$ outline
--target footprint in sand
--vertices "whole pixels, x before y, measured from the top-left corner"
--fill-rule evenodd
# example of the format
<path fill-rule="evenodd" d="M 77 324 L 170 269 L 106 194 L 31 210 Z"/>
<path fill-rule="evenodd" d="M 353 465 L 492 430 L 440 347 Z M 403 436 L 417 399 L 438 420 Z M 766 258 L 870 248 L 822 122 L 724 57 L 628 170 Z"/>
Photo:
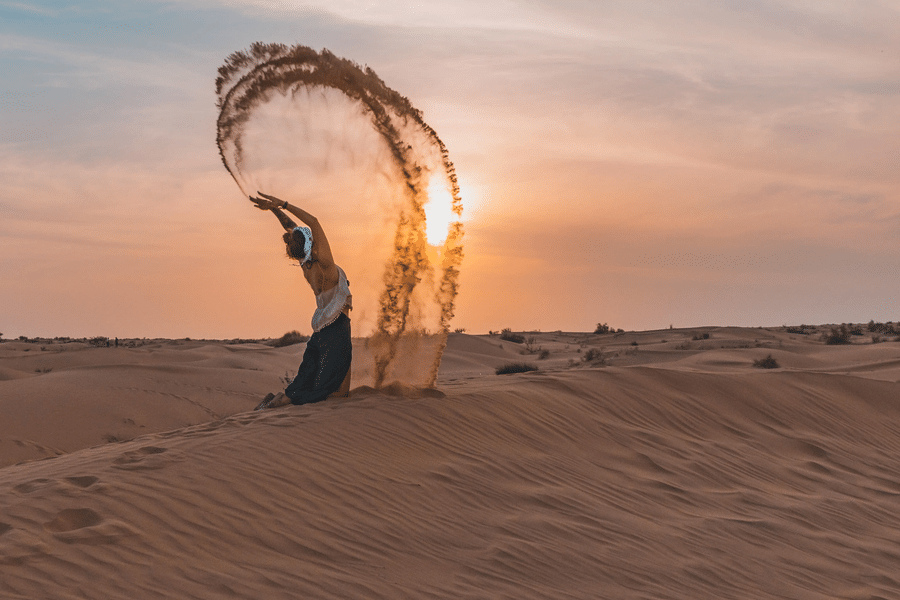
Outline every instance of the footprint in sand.
<path fill-rule="evenodd" d="M 30 481 L 14 486 L 13 491 L 24 494 L 28 494 L 38 490 L 45 489 L 53 486 L 56 482 L 52 480 L 44 478 L 41 478 Z"/>
<path fill-rule="evenodd" d="M 133 470 L 150 470 L 161 469 L 175 461 L 180 460 L 181 457 L 176 454 L 171 453 L 165 448 L 153 446 L 146 446 L 136 450 L 128 451 L 113 461 L 114 468 Z"/>
<path fill-rule="evenodd" d="M 63 509 L 50 521 L 44 523 L 44 529 L 52 534 L 60 541 L 71 544 L 75 543 L 93 545 L 105 544 L 113 542 L 123 537 L 134 535 L 135 531 L 127 525 L 119 521 L 107 520 L 93 510 L 88 508 Z"/>
<path fill-rule="evenodd" d="M 49 547 L 38 536 L 21 530 L 15 529 L 9 524 L 0 522 L 0 565 L 21 565 L 30 557 L 45 555 L 49 554 Z"/>
<path fill-rule="evenodd" d="M 95 511 L 85 508 L 80 509 L 67 509 L 60 511 L 54 519 L 44 524 L 44 528 L 49 531 L 55 533 L 59 533 L 68 532 L 100 524 L 103 520 Z"/>
<path fill-rule="evenodd" d="M 16 492 L 22 494 L 30 494 L 37 491 L 46 490 L 51 490 L 60 486 L 60 480 L 56 480 L 44 478 L 40 478 L 16 485 L 12 489 Z M 80 488 L 87 488 L 99 481 L 98 477 L 90 476 L 77 476 L 75 477 L 67 477 L 63 480 L 70 484 Z"/>
<path fill-rule="evenodd" d="M 81 488 L 85 488 L 89 487 L 95 483 L 100 479 L 94 476 L 77 476 L 75 477 L 67 477 L 66 480 L 73 485 Z"/>

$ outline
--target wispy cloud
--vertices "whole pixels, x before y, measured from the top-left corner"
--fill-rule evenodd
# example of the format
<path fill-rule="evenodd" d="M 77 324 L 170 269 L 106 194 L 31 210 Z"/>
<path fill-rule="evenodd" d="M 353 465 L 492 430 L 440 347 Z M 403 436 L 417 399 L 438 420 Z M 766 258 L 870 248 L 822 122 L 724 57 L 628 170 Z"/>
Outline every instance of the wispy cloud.
<path fill-rule="evenodd" d="M 57 42 L 44 38 L 10 34 L 5 34 L 0 42 L 0 52 L 15 54 L 15 59 L 22 60 L 27 58 L 53 62 L 63 68 L 57 69 L 54 75 L 43 82 L 45 86 L 81 87 L 94 90 L 107 85 L 121 84 L 184 89 L 189 88 L 197 76 L 190 69 L 176 61 L 152 57 L 141 57 L 111 56 L 106 52 L 90 50 L 83 44 Z"/>
<path fill-rule="evenodd" d="M 47 16 L 55 17 L 59 15 L 60 11 L 49 8 L 21 2 L 10 2 L 0 0 L 0 8 L 2 8 Z"/>

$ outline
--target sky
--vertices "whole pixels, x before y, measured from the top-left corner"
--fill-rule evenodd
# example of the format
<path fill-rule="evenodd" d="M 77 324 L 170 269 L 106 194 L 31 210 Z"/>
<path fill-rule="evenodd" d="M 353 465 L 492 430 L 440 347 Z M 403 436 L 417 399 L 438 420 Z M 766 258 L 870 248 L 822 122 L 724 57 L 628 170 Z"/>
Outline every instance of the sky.
<path fill-rule="evenodd" d="M 592 331 L 600 321 L 628 331 L 714 325 L 759 326 L 900 320 L 900 3 L 874 0 L 697 0 L 651 1 L 447 0 L 426 2 L 233 0 L 37 2 L 0 0 L 0 331 L 4 338 L 69 336 L 233 338 L 277 337 L 294 328 L 308 334 L 315 299 L 285 257 L 277 223 L 248 203 L 223 167 L 216 146 L 215 77 L 226 56 L 257 41 L 307 45 L 367 65 L 416 106 L 446 144 L 459 176 L 465 210 L 465 253 L 453 327 L 480 334 L 492 330 Z M 341 207 L 303 205 L 324 220 L 337 259 L 352 282 L 384 268 L 367 260 L 364 241 L 341 234 Z M 367 334 L 373 326 L 372 313 L 354 311 L 354 334 Z M 354 303 L 363 306 L 376 290 L 354 288 Z"/>

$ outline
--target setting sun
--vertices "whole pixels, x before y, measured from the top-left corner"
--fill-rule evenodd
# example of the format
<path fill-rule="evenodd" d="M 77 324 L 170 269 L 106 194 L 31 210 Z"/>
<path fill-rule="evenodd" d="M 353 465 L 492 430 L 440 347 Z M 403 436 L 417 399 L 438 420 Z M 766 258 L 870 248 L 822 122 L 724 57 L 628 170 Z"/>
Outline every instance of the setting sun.
<path fill-rule="evenodd" d="M 434 180 L 429 187 L 428 192 L 429 201 L 424 207 L 426 218 L 426 237 L 429 244 L 433 246 L 442 246 L 447 238 L 449 228 L 452 223 L 462 220 L 461 217 L 457 217 L 452 210 L 452 196 L 440 180 Z M 467 199 L 463 198 L 464 204 Z"/>

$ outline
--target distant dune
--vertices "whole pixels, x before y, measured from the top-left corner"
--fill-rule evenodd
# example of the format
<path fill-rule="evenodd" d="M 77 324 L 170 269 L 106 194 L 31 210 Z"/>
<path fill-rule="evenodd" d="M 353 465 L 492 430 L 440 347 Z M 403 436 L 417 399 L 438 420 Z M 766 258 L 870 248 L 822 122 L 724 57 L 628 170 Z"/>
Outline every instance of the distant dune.
<path fill-rule="evenodd" d="M 80 343 L 2 342 L 0 355 L 0 598 L 543 598 L 748 598 L 900 598 L 900 343 L 892 335 L 855 334 L 847 345 L 825 345 L 826 326 L 793 333 L 783 328 L 762 329 L 707 327 L 613 334 L 522 332 L 526 344 L 491 336 L 451 335 L 435 392 L 397 384 L 374 391 L 364 339 L 356 344 L 351 398 L 252 413 L 264 393 L 277 390 L 296 368 L 304 347 L 156 339 L 138 347 L 96 348 Z M 495 368 L 524 361 L 539 371 L 496 376 Z M 753 364 L 770 356 L 778 368 L 757 368 Z"/>

